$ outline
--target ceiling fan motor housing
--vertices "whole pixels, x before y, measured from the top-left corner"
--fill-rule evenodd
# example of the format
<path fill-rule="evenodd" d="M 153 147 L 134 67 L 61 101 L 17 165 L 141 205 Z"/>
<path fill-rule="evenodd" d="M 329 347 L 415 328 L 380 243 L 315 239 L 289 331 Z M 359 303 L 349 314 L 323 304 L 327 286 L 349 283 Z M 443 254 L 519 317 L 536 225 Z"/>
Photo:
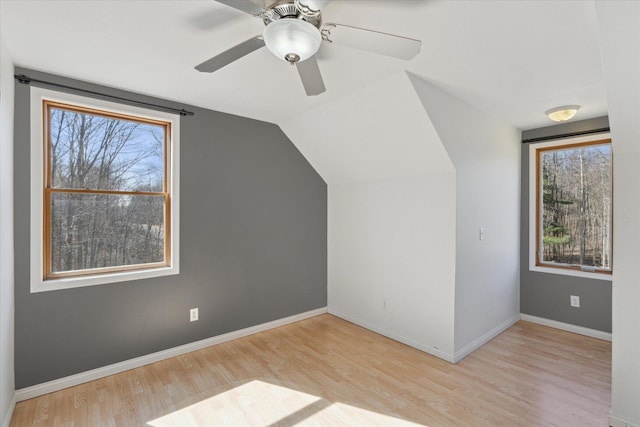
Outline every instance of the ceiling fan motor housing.
<path fill-rule="evenodd" d="M 317 28 L 319 28 L 321 24 L 321 19 L 320 12 L 313 14 L 304 13 L 305 7 L 304 2 L 300 2 L 300 6 L 298 6 L 299 1 L 294 2 L 290 0 L 283 2 L 279 2 L 264 10 L 260 16 L 262 18 L 265 25 L 280 19 L 289 18 L 301 19 L 312 24 Z"/>

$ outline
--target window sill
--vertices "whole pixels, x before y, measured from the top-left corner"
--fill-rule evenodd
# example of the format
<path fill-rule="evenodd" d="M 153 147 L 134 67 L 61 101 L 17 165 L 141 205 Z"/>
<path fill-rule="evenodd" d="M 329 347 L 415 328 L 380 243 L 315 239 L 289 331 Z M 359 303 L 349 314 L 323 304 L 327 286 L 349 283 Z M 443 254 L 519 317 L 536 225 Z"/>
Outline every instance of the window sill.
<path fill-rule="evenodd" d="M 89 276 L 68 277 L 59 279 L 45 280 L 32 278 L 31 285 L 31 293 L 44 292 L 58 290 L 75 288 L 136 280 L 166 276 L 179 274 L 179 270 L 176 265 L 171 267 L 165 267 L 143 270 L 127 271 Z"/>
<path fill-rule="evenodd" d="M 558 268 L 538 266 L 531 265 L 528 271 L 545 273 L 578 277 L 606 281 L 612 281 L 612 274 L 600 273 L 572 269 L 562 268 Z"/>

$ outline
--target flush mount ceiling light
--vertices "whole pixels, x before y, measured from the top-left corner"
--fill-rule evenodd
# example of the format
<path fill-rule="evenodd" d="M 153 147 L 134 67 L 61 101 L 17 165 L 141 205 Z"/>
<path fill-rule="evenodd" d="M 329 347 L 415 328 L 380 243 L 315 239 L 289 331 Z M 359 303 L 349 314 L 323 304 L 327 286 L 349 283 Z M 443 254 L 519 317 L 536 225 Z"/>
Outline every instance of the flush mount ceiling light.
<path fill-rule="evenodd" d="M 568 105 L 554 108 L 547 111 L 544 113 L 553 121 L 558 122 L 562 122 L 567 121 L 574 117 L 579 109 L 580 109 L 580 105 Z"/>

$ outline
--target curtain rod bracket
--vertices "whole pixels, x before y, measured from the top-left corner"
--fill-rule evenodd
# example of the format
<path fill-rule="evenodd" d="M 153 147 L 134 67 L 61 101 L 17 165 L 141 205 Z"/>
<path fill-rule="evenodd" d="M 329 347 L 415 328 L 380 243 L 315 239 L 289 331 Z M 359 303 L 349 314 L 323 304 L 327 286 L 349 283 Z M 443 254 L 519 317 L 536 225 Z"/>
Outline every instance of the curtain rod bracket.
<path fill-rule="evenodd" d="M 19 83 L 25 84 L 29 84 L 31 81 L 26 75 L 22 74 L 18 75 L 14 75 L 14 78 L 18 80 Z"/>

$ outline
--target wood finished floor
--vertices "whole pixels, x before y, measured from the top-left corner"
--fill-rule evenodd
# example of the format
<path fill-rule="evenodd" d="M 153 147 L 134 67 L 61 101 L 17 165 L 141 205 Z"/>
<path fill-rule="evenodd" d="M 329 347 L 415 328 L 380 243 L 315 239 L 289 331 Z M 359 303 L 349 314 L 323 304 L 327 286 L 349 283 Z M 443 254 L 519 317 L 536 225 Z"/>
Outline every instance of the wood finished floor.
<path fill-rule="evenodd" d="M 301 425 L 334 426 L 414 426 L 606 426 L 610 403 L 611 343 L 521 321 L 456 365 L 451 364 L 327 314 L 208 348 L 18 403 L 10 426 L 139 426 L 162 427 L 202 426 L 286 426 Z"/>

